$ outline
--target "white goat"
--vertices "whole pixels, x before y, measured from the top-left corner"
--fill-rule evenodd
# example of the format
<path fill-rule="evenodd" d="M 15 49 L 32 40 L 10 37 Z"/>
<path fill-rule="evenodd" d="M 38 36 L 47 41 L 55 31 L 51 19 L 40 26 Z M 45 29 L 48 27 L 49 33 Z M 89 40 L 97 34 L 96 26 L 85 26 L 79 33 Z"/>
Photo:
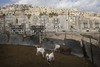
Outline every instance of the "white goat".
<path fill-rule="evenodd" d="M 46 59 L 49 60 L 49 55 L 50 54 L 46 53 Z"/>
<path fill-rule="evenodd" d="M 55 45 L 54 51 L 55 51 L 60 48 L 60 45 L 56 44 Z"/>
<path fill-rule="evenodd" d="M 54 52 L 53 52 L 49 54 L 47 52 L 46 56 L 47 60 L 49 63 L 50 65 L 51 61 L 54 61 Z"/>
<path fill-rule="evenodd" d="M 37 46 L 37 50 L 36 54 L 37 56 L 40 52 L 44 58 L 45 49 L 42 47 L 38 48 Z"/>

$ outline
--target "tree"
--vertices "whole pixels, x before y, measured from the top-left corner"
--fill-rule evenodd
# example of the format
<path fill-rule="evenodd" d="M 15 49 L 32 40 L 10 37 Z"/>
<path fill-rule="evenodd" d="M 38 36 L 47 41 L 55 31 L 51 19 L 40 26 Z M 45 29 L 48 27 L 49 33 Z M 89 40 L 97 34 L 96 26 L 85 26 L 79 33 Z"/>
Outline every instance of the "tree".
<path fill-rule="evenodd" d="M 53 12 L 51 13 L 49 13 L 49 17 L 58 16 L 58 14 Z"/>
<path fill-rule="evenodd" d="M 41 13 L 41 11 L 39 15 L 41 16 L 46 15 L 47 15 L 46 12 Z"/>

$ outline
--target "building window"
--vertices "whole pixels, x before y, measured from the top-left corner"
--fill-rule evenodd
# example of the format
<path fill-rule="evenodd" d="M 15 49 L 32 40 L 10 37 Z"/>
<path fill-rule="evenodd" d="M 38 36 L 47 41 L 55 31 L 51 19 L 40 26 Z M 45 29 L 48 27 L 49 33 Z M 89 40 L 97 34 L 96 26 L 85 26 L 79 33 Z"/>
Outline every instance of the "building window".
<path fill-rule="evenodd" d="M 20 32 L 21 32 L 21 30 L 17 30 Z"/>
<path fill-rule="evenodd" d="M 95 22 L 95 29 L 98 29 L 99 27 L 99 22 Z"/>
<path fill-rule="evenodd" d="M 59 19 L 55 18 L 53 21 L 54 24 L 59 24 Z"/>
<path fill-rule="evenodd" d="M 84 25 L 84 29 L 87 29 L 88 28 L 88 24 L 89 23 L 85 22 L 82 24 Z"/>
<path fill-rule="evenodd" d="M 12 31 L 15 32 L 15 30 Z"/>
<path fill-rule="evenodd" d="M 59 24 L 60 23 L 58 18 L 55 18 L 53 21 L 54 29 L 60 29 Z"/>
<path fill-rule="evenodd" d="M 18 19 L 16 19 L 16 24 L 18 24 Z"/>

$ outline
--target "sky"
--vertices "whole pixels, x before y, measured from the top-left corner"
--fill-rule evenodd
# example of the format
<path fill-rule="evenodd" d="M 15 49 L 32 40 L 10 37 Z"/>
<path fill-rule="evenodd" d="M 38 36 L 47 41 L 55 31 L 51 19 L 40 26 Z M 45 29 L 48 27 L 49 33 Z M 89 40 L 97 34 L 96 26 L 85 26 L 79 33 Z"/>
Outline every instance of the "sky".
<path fill-rule="evenodd" d="M 82 11 L 87 11 L 96 12 L 100 12 L 100 0 L 0 0 L 0 6 L 4 6 L 4 5 L 17 3 L 18 4 L 29 4 L 33 5 L 46 6 L 58 8 L 75 8 Z"/>

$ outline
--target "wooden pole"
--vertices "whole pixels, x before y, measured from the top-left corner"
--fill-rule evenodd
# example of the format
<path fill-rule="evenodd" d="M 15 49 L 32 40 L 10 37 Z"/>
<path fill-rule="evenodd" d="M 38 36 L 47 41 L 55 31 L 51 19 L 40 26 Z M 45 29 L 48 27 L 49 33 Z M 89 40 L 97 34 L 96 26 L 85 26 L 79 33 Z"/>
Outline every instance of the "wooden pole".
<path fill-rule="evenodd" d="M 92 49 L 93 46 L 91 42 L 91 37 L 90 39 L 90 46 L 91 54 L 91 58 L 92 64 L 94 64 L 93 53 L 93 47 Z"/>
<path fill-rule="evenodd" d="M 65 32 L 65 40 L 66 38 L 66 30 Z"/>
<path fill-rule="evenodd" d="M 100 43 L 100 33 L 99 31 L 98 43 L 99 46 Z"/>
<path fill-rule="evenodd" d="M 82 49 L 84 57 L 88 58 L 88 57 L 85 46 L 83 39 L 81 39 L 82 44 L 81 42 L 82 48 Z"/>

